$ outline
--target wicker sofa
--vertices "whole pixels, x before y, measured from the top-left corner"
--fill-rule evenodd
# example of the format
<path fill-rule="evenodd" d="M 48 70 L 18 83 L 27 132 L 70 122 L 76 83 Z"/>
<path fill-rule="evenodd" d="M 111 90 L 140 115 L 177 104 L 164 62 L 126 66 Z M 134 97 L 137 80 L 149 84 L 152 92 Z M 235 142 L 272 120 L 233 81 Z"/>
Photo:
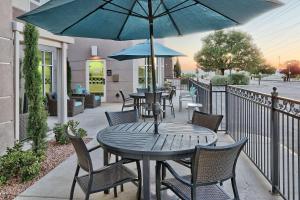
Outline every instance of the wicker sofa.
<path fill-rule="evenodd" d="M 68 117 L 72 117 L 83 112 L 84 112 L 84 102 L 85 98 L 83 97 L 71 97 L 71 98 L 67 100 L 67 107 Z M 50 116 L 57 116 L 57 99 L 53 96 L 55 95 L 46 94 L 47 98 L 48 106 L 48 111 Z"/>

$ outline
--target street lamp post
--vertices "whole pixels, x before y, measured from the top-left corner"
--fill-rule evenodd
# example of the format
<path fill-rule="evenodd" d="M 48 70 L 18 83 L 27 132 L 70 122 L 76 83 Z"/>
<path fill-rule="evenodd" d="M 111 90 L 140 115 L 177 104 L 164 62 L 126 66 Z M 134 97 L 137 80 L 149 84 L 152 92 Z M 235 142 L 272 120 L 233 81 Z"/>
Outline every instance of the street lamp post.
<path fill-rule="evenodd" d="M 288 81 L 290 82 L 291 75 L 291 71 L 290 67 L 291 63 L 289 61 L 288 66 Z"/>
<path fill-rule="evenodd" d="M 230 65 L 232 61 L 233 55 L 231 53 L 227 53 L 226 57 L 227 59 L 227 64 L 229 68 L 230 76 L 231 74 L 231 70 L 232 70 L 230 66 Z"/>

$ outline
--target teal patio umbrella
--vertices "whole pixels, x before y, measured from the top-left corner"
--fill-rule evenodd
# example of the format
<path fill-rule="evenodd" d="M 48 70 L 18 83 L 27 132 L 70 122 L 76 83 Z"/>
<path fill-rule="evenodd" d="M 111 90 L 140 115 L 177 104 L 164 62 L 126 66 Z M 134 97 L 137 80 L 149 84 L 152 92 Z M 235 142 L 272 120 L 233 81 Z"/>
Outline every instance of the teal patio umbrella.
<path fill-rule="evenodd" d="M 50 0 L 49 2 L 17 18 L 25 21 L 40 27 L 53 33 L 59 35 L 93 38 L 120 40 L 150 39 L 150 45 L 152 69 L 152 80 L 154 93 L 156 89 L 153 39 L 186 34 L 203 31 L 217 30 L 245 23 L 252 18 L 262 13 L 279 6 L 281 3 L 276 0 Z M 158 132 L 157 113 L 154 113 L 155 132 Z M 158 110 L 159 104 L 155 102 L 154 109 Z"/>
<path fill-rule="evenodd" d="M 137 44 L 128 48 L 122 49 L 121 51 L 113 53 L 111 56 L 108 57 L 121 61 L 128 60 L 145 58 L 147 61 L 147 65 L 150 66 L 150 62 L 149 62 L 151 55 L 150 41 L 146 40 L 145 42 Z M 156 42 L 154 42 L 154 49 L 155 57 L 165 58 L 170 57 L 174 57 L 185 56 L 183 53 L 176 51 Z M 147 84 L 151 81 L 147 80 Z"/>
<path fill-rule="evenodd" d="M 119 61 L 136 59 L 145 58 L 151 57 L 151 53 L 150 42 L 149 40 L 145 41 L 145 42 L 137 44 L 133 46 L 114 53 L 110 56 L 108 57 L 115 59 Z M 174 57 L 185 56 L 184 54 L 169 48 L 159 43 L 155 42 L 154 43 L 154 51 L 155 57 Z"/>

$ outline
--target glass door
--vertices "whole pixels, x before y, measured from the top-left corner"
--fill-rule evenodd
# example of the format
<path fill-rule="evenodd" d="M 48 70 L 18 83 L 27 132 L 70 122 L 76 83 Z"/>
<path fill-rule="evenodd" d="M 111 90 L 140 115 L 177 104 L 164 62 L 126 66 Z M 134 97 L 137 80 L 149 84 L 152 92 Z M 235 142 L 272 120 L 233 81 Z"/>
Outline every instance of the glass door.
<path fill-rule="evenodd" d="M 52 89 L 53 71 L 53 53 L 48 51 L 39 51 L 39 64 L 38 69 L 41 75 L 42 79 L 42 90 L 44 95 L 47 93 L 51 94 L 52 93 Z"/>
<path fill-rule="evenodd" d="M 88 68 L 89 72 L 88 77 L 88 83 L 89 87 L 88 88 L 90 93 L 100 94 L 100 96 L 102 96 L 105 100 L 105 89 L 106 91 L 105 85 L 105 81 L 106 77 L 105 70 L 106 67 L 105 60 L 88 60 L 87 63 Z"/>

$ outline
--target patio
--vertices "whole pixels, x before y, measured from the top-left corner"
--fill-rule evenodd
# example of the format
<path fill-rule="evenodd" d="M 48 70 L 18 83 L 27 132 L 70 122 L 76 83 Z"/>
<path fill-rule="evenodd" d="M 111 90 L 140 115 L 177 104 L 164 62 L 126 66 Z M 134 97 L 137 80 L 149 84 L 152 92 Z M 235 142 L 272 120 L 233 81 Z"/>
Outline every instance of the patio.
<path fill-rule="evenodd" d="M 76 165 L 76 155 L 74 154 L 44 177 L 17 197 L 16 199 L 32 200 L 39 199 L 68 199 L 71 185 Z M 271 186 L 247 157 L 244 153 L 242 153 L 237 164 L 237 181 L 239 193 L 241 199 L 257 199 L 261 200 L 282 199 L 280 196 L 275 196 L 270 193 Z M 85 110 L 85 112 L 69 119 L 74 119 L 80 121 L 80 126 L 85 129 L 86 129 L 90 138 L 95 138 L 98 131 L 104 128 L 108 125 L 104 114 L 105 111 L 120 111 L 121 107 L 121 104 L 104 103 L 101 107 Z M 91 199 L 135 199 L 136 191 L 136 187 L 132 184 L 126 184 L 124 187 L 124 192 L 118 192 L 118 198 L 113 198 L 113 191 L 108 195 L 101 193 L 97 193 L 91 196 Z M 185 123 L 187 120 L 187 112 L 184 108 L 182 112 L 178 112 L 178 101 L 179 91 L 177 91 L 177 95 L 174 100 L 174 104 L 176 113 L 176 118 L 172 117 L 168 108 L 167 118 L 163 122 L 176 122 Z M 92 158 L 95 163 L 95 168 L 103 166 L 102 160 L 102 150 L 100 149 L 92 153 Z M 217 145 L 220 145 L 232 143 L 230 136 L 218 132 L 218 141 Z M 153 195 L 155 190 L 155 182 L 154 169 L 155 163 L 151 161 L 151 188 Z M 179 199 L 170 191 L 164 191 L 162 195 L 162 199 Z M 84 195 L 80 188 L 76 186 L 74 199 L 83 199 Z M 230 182 L 225 182 L 223 188 L 230 194 L 232 194 L 231 189 Z M 177 169 L 183 174 L 190 173 L 187 169 L 175 164 Z M 54 117 L 48 117 L 48 123 L 51 128 L 57 119 Z M 97 140 L 93 140 L 87 145 L 90 146 L 97 144 Z M 136 166 L 132 164 L 128 166 L 133 169 Z"/>

